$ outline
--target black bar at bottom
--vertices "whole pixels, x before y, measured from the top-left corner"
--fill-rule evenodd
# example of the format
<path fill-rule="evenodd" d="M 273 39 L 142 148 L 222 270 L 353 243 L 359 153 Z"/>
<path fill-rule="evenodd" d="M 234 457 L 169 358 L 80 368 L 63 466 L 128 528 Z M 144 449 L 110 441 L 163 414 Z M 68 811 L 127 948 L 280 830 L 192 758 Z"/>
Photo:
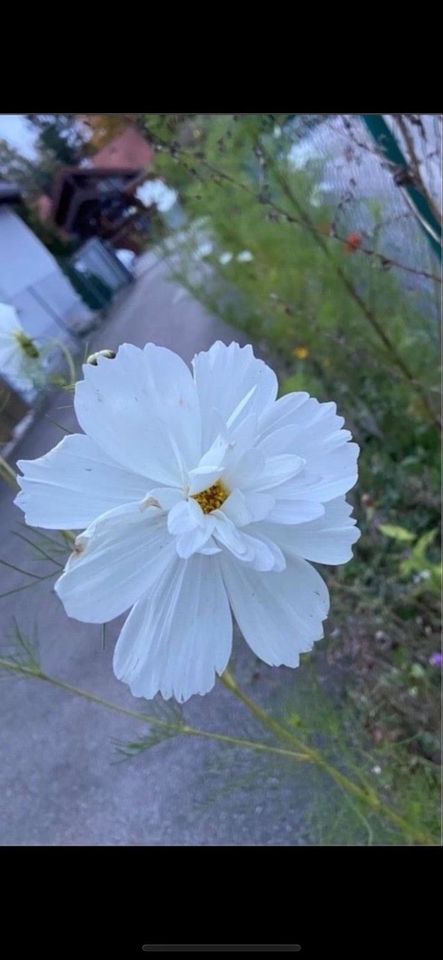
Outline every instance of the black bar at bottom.
<path fill-rule="evenodd" d="M 210 945 L 198 944 L 193 945 L 189 944 L 176 944 L 172 945 L 160 944 L 156 945 L 144 944 L 142 948 L 144 952 L 149 952 L 153 953 L 158 952 L 281 952 L 292 953 L 299 952 L 302 947 L 298 944 L 276 944 L 272 945 L 268 944 L 212 944 Z"/>

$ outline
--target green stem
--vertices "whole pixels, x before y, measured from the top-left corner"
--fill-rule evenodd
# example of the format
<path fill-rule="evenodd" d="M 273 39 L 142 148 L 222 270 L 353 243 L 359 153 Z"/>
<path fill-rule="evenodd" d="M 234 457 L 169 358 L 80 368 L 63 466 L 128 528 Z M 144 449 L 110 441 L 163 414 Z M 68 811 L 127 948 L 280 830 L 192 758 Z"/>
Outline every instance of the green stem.
<path fill-rule="evenodd" d="M 169 731 L 196 737 L 208 739 L 261 752 L 268 752 L 300 761 L 308 760 L 307 756 L 288 749 L 284 749 L 263 743 L 202 730 L 183 724 L 173 724 L 148 715 L 127 709 L 59 679 L 46 674 L 36 668 L 28 667 L 0 658 L 0 668 L 29 678 L 41 680 L 83 699 L 102 706 L 109 710 L 146 724 L 159 726 Z"/>
<path fill-rule="evenodd" d="M 62 341 L 58 339 L 54 339 L 52 342 L 59 347 L 63 354 L 65 358 L 69 370 L 70 378 L 70 382 L 66 385 L 69 387 L 74 387 L 76 380 L 76 373 L 74 361 L 71 354 L 69 350 L 66 346 Z"/>
<path fill-rule="evenodd" d="M 320 752 L 307 745 L 299 738 L 285 729 L 244 692 L 240 688 L 228 670 L 220 677 L 223 683 L 251 712 L 257 719 L 279 739 L 286 743 L 292 749 L 275 747 L 268 744 L 197 729 L 184 724 L 174 724 L 125 708 L 44 673 L 38 667 L 27 667 L 0 657 L 0 668 L 22 676 L 43 681 L 90 702 L 103 706 L 107 709 L 143 723 L 162 727 L 166 730 L 180 734 L 208 739 L 253 750 L 275 754 L 299 761 L 310 762 L 326 772 L 338 785 L 378 814 L 384 816 L 414 840 L 424 845 L 436 845 L 435 839 L 413 828 L 401 817 L 384 804 L 373 790 L 359 787 L 327 761 Z"/>
<path fill-rule="evenodd" d="M 14 471 L 3 457 L 0 456 L 0 475 L 11 488 L 16 492 L 20 489 L 19 485 L 17 481 L 15 472 Z"/>
<path fill-rule="evenodd" d="M 366 805 L 374 812 L 387 818 L 395 825 L 417 842 L 426 845 L 436 845 L 435 840 L 427 834 L 412 827 L 399 815 L 389 807 L 385 805 L 371 788 L 362 788 L 357 785 L 326 760 L 320 752 L 304 743 L 300 738 L 286 730 L 280 723 L 273 718 L 239 687 L 235 679 L 229 671 L 225 671 L 221 678 L 224 684 L 250 711 L 261 723 L 265 727 L 274 733 L 276 737 L 304 754 L 305 758 L 327 773 L 337 784 Z"/>

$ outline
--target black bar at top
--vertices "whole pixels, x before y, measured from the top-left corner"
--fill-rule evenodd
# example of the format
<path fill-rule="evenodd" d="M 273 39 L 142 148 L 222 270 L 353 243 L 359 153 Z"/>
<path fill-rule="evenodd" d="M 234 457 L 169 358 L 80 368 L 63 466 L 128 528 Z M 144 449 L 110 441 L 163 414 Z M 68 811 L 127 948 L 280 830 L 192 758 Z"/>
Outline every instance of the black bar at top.
<path fill-rule="evenodd" d="M 142 948 L 144 952 L 247 952 L 280 952 L 293 953 L 298 952 L 302 949 L 299 944 L 276 944 L 272 945 L 268 944 L 213 944 L 209 945 L 201 944 L 176 944 L 172 945 L 160 944 L 156 945 L 144 944 Z"/>

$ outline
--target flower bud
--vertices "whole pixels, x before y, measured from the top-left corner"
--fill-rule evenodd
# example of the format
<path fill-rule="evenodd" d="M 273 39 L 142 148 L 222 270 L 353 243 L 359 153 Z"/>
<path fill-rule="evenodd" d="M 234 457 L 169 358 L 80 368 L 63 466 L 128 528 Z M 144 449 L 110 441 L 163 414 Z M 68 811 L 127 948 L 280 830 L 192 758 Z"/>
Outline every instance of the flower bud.
<path fill-rule="evenodd" d="M 104 357 L 110 359 L 115 359 L 116 353 L 109 349 L 104 349 L 89 355 L 86 361 L 86 364 L 97 365 L 99 357 Z"/>

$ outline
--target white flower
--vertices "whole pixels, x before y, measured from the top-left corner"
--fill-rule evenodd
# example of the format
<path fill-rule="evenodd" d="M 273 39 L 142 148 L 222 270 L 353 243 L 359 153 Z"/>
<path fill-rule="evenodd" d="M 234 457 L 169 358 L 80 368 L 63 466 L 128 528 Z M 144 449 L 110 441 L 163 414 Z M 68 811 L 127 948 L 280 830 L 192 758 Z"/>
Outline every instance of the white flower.
<path fill-rule="evenodd" d="M 233 255 L 231 252 L 225 251 L 227 252 L 224 252 L 220 255 L 219 260 L 220 264 L 225 265 L 229 263 L 232 259 Z"/>
<path fill-rule="evenodd" d="M 139 201 L 147 207 L 155 203 L 160 212 L 168 212 L 177 201 L 178 197 L 176 191 L 168 187 L 162 180 L 157 179 L 155 180 L 147 180 L 136 190 L 135 195 Z"/>
<path fill-rule="evenodd" d="M 17 313 L 14 307 L 4 303 L 0 303 L 0 370 L 16 385 L 25 389 L 33 387 L 41 370 L 41 365 L 39 359 L 39 351 L 33 342 L 23 329 L 19 321 Z"/>
<path fill-rule="evenodd" d="M 273 134 L 274 138 L 279 139 L 282 135 L 282 129 L 279 125 L 275 125 L 274 127 Z"/>
<path fill-rule="evenodd" d="M 194 257 L 197 259 L 203 259 L 210 255 L 213 251 L 213 244 L 210 240 L 206 240 L 198 244 L 198 245 L 194 251 Z"/>
<path fill-rule="evenodd" d="M 319 153 L 317 148 L 312 141 L 304 140 L 293 145 L 288 154 L 288 161 L 291 167 L 296 170 L 301 170 L 305 168 L 310 161 L 319 159 Z"/>
<path fill-rule="evenodd" d="M 244 250 L 237 255 L 237 261 L 243 263 L 252 261 L 254 258 L 253 254 L 248 250 Z"/>
<path fill-rule="evenodd" d="M 114 669 L 117 677 L 128 683 L 134 696 L 153 697 L 157 692 L 184 702 L 194 693 L 206 694 L 226 667 L 231 653 L 232 611 L 245 638 L 257 656 L 270 665 L 298 666 L 300 652 L 308 651 L 323 635 L 322 622 L 328 614 L 328 590 L 310 561 L 337 565 L 348 561 L 359 534 L 344 495 L 356 483 L 358 450 L 333 403 L 321 403 L 299 391 L 276 400 L 278 385 L 274 372 L 254 355 L 251 347 L 216 342 L 209 351 L 195 355 L 192 372 L 174 352 L 148 343 L 143 350 L 124 343 L 113 360 L 98 356 L 97 366 L 84 366 L 84 380 L 76 384 L 75 411 L 84 434 L 70 435 L 39 460 L 19 461 L 21 490 L 15 502 L 25 511 L 27 523 L 38 527 L 84 530 L 55 588 L 70 617 L 101 624 L 131 609 L 114 652 Z"/>
<path fill-rule="evenodd" d="M 324 202 L 323 192 L 320 186 L 315 185 L 309 197 L 309 203 L 315 208 L 319 208 Z"/>

